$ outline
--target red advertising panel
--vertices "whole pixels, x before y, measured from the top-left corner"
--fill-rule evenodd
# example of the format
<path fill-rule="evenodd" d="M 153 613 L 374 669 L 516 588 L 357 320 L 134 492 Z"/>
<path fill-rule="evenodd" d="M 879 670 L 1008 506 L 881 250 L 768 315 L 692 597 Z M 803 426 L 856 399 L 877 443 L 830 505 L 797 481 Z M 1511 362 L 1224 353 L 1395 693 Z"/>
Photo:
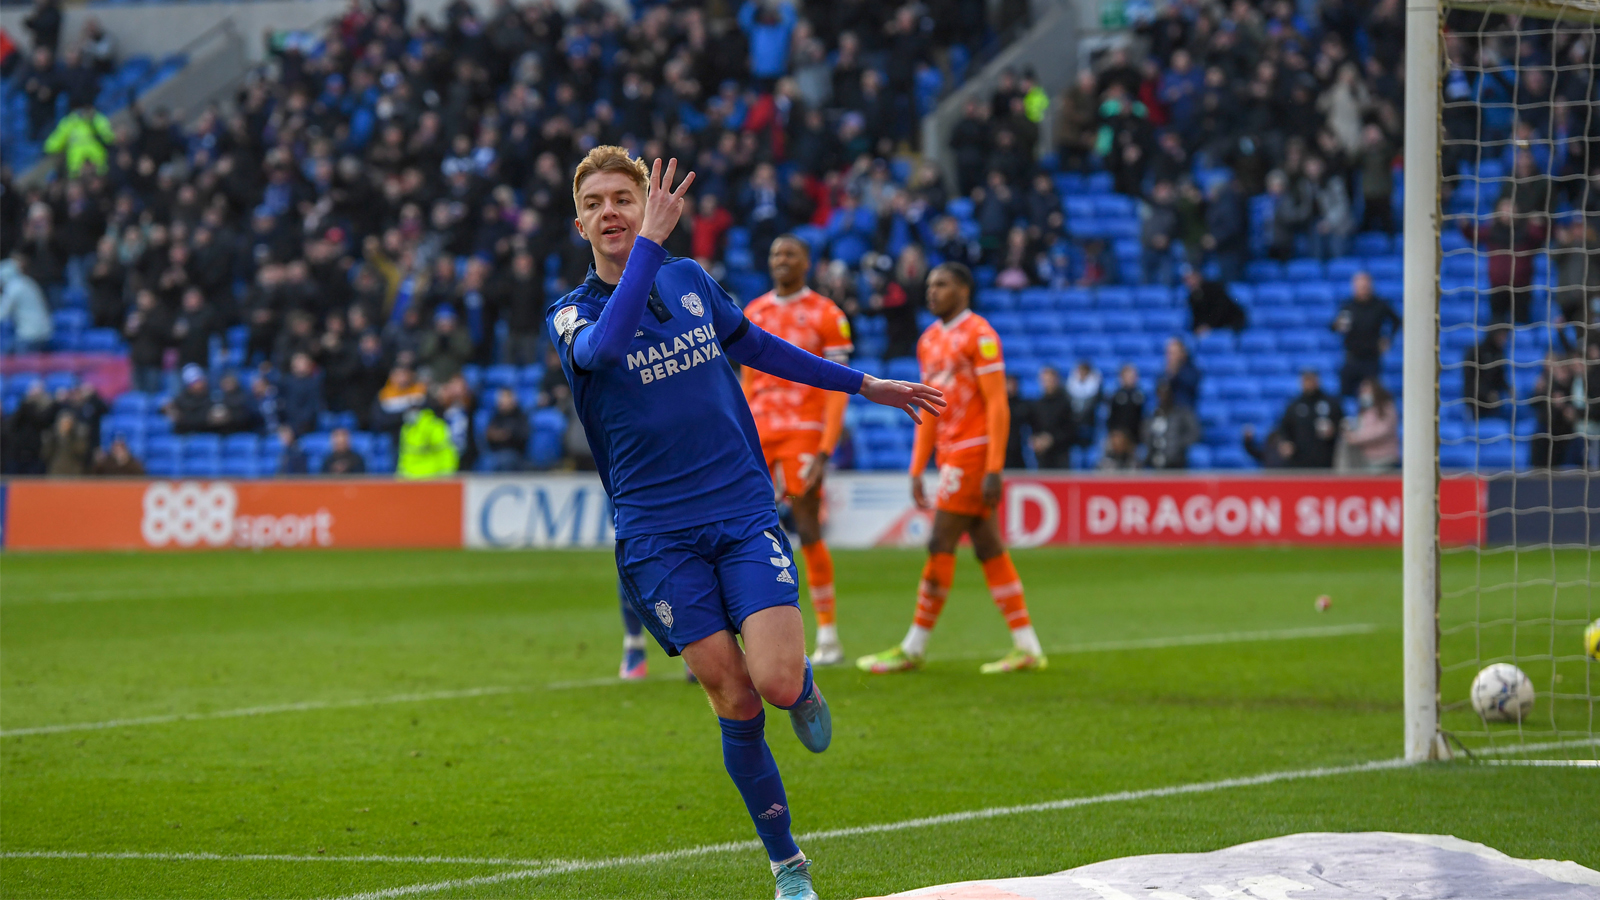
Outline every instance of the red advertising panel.
<path fill-rule="evenodd" d="M 1016 546 L 1067 545 L 1208 544 L 1398 545 L 1403 524 L 1400 477 L 1264 477 L 1038 478 L 1008 477 L 1001 521 L 1008 541 Z M 1454 480 L 1441 483 L 1441 538 L 1448 544 L 1476 543 L 1482 540 L 1482 483 Z"/>
<path fill-rule="evenodd" d="M 8 483 L 6 546 L 11 549 L 93 550 L 110 549 L 178 549 L 296 547 L 459 547 L 462 543 L 462 488 L 458 482 L 404 482 L 326 479 L 295 481 L 161 481 L 19 480 Z"/>

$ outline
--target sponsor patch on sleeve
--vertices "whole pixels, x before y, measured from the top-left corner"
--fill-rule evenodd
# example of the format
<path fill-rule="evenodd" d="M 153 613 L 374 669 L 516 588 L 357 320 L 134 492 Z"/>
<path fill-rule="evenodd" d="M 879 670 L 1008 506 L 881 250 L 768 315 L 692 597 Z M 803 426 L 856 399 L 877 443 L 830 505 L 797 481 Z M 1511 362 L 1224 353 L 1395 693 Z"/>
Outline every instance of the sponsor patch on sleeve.
<path fill-rule="evenodd" d="M 553 324 L 557 333 L 566 343 L 571 344 L 574 335 L 580 326 L 587 324 L 587 320 L 579 317 L 577 306 L 567 306 L 558 311 L 554 317 Z"/>
<path fill-rule="evenodd" d="M 1000 351 L 999 343 L 997 337 L 993 335 L 984 335 L 979 338 L 978 345 L 979 352 L 982 358 L 986 360 L 993 360 L 998 358 Z"/>
<path fill-rule="evenodd" d="M 847 340 L 852 338 L 850 324 L 848 319 L 842 312 L 838 317 L 838 331 L 841 337 Z"/>

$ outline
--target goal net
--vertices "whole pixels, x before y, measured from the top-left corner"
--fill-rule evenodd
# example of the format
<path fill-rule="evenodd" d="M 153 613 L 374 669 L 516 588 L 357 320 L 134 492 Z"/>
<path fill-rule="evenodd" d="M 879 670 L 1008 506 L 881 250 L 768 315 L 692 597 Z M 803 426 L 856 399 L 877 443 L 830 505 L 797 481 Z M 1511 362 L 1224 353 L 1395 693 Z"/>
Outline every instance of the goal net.
<path fill-rule="evenodd" d="M 1596 724 L 1600 663 L 1586 655 L 1585 628 L 1600 615 L 1594 550 L 1600 535 L 1600 293 L 1600 0 L 1550 2 L 1448 2 L 1432 11 L 1409 5 L 1407 42 L 1405 415 L 1407 756 L 1414 759 L 1468 757 L 1506 761 L 1594 761 L 1600 753 Z M 1495 663 L 1509 663 L 1527 676 L 1536 698 L 1530 712 L 1501 721 L 1480 714 L 1471 699 L 1474 676 Z"/>

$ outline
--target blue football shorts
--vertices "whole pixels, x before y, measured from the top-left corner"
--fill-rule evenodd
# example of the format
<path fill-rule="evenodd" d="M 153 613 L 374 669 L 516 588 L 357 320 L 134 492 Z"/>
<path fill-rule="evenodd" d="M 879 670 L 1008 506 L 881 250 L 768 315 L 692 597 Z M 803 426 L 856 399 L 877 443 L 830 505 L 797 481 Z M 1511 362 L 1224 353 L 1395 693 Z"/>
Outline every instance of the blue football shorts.
<path fill-rule="evenodd" d="M 760 610 L 783 606 L 798 606 L 797 568 L 789 541 L 781 527 L 775 510 L 661 534 L 642 535 L 616 541 L 615 552 L 623 596 L 668 655 L 677 656 L 686 645 L 721 631 L 739 632 L 746 617 Z"/>

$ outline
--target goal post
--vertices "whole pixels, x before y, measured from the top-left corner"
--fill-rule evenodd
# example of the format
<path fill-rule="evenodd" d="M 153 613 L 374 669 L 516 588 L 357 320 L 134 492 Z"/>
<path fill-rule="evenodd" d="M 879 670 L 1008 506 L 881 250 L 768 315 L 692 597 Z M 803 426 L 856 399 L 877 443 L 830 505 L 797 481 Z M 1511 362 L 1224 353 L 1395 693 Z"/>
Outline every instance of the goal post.
<path fill-rule="evenodd" d="M 1600 48 L 1600 0 L 1407 0 L 1405 24 L 1402 410 L 1404 757 L 1411 762 L 1483 755 L 1593 762 L 1600 756 L 1600 661 L 1584 651 L 1584 629 L 1600 615 L 1596 560 L 1600 536 Z M 1505 662 L 1522 669 L 1536 692 L 1533 711 L 1508 722 L 1476 714 L 1468 686 L 1482 667 Z M 1475 524 L 1477 540 L 1462 539 L 1465 518 Z M 1462 496 L 1476 497 L 1470 513 L 1462 512 Z"/>
<path fill-rule="evenodd" d="M 1403 533 L 1404 756 L 1409 760 L 1437 759 L 1444 751 L 1439 732 L 1438 617 L 1438 446 L 1440 187 L 1440 0 L 1408 0 L 1406 7 L 1406 70 L 1403 208 L 1403 280 L 1402 467 Z"/>

